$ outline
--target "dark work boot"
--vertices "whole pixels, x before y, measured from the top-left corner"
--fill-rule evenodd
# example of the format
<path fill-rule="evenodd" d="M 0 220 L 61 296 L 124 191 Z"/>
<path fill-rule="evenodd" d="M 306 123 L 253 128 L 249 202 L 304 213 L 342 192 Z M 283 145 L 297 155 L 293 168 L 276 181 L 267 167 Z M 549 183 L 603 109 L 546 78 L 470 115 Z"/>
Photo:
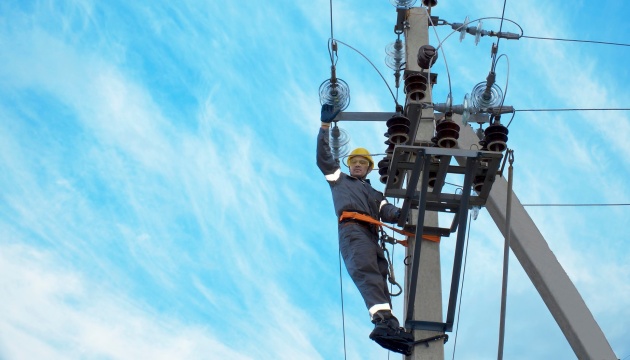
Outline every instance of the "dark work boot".
<path fill-rule="evenodd" d="M 376 342 L 382 347 L 395 352 L 407 355 L 411 355 L 414 344 L 413 334 L 407 332 L 399 326 L 399 322 L 389 310 L 381 310 L 374 314 L 372 322 L 375 324 L 375 328 L 371 333 L 369 337 Z"/>

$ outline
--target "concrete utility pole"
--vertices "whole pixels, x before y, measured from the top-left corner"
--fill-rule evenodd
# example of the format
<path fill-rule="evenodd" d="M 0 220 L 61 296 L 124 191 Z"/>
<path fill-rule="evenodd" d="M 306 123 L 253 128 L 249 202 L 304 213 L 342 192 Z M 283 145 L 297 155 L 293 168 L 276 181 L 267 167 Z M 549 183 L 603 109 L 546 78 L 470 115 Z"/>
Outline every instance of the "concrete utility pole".
<path fill-rule="evenodd" d="M 422 240 L 422 246 L 418 274 L 418 281 L 422 286 L 417 287 L 414 302 L 412 318 L 438 322 L 442 322 L 442 296 L 440 258 L 440 243 Z M 408 26 L 405 30 L 406 60 L 406 71 L 422 71 L 417 64 L 417 57 L 418 49 L 423 45 L 428 44 L 428 15 L 425 8 L 410 8 L 407 13 Z M 407 111 L 408 117 L 417 116 L 418 130 L 412 143 L 430 143 L 434 133 L 434 112 L 432 108 L 422 109 L 421 103 L 409 103 Z M 433 341 L 428 347 L 423 345 L 416 346 L 411 356 L 404 357 L 408 360 L 429 359 L 444 359 L 444 346 L 442 341 Z M 438 213 L 434 211 L 426 211 L 424 225 L 430 227 L 438 227 Z M 414 330 L 414 339 L 424 339 L 436 335 L 435 331 L 419 330 Z M 421 101 L 432 103 L 430 78 L 427 85 L 426 97 Z M 405 279 L 406 289 L 409 290 L 410 274 L 411 270 L 408 266 Z M 411 217 L 411 225 L 417 225 L 417 211 L 413 211 Z M 414 243 L 406 250 L 406 257 L 414 253 Z M 405 309 L 410 295 L 405 291 Z M 405 314 L 406 319 L 409 314 Z"/>
<path fill-rule="evenodd" d="M 512 192 L 511 235 L 510 247 L 550 311 L 569 343 L 578 359 L 611 360 L 617 359 L 605 336 L 576 288 L 549 247 L 546 241 L 516 196 Z M 505 237 L 506 234 L 505 224 L 506 220 L 507 183 L 505 178 L 497 178 L 493 185 L 487 201 L 487 210 Z M 479 140 L 470 126 L 465 126 L 461 128 L 458 144 L 461 149 L 469 149 L 473 144 L 477 144 Z"/>

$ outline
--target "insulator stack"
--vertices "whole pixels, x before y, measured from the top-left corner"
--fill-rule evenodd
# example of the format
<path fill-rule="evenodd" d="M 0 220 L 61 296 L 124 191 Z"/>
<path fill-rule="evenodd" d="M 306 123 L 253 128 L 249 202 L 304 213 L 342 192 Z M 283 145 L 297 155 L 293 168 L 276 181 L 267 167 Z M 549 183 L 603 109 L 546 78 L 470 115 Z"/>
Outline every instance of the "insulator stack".
<path fill-rule="evenodd" d="M 350 92 L 348 84 L 340 78 L 335 78 L 334 80 L 328 79 L 321 84 L 319 90 L 320 101 L 321 105 L 327 104 L 335 106 L 333 108 L 343 111 L 348 107 L 350 102 Z"/>
<path fill-rule="evenodd" d="M 350 138 L 346 131 L 338 127 L 336 123 L 335 123 L 330 132 L 330 145 L 333 157 L 337 161 L 338 161 L 349 153 L 348 145 Z"/>
<path fill-rule="evenodd" d="M 385 61 L 387 66 L 391 69 L 397 71 L 401 70 L 405 57 L 404 45 L 402 40 L 398 39 L 386 47 L 386 53 L 387 55 Z"/>
<path fill-rule="evenodd" d="M 472 104 L 475 108 L 483 110 L 493 107 L 498 107 L 502 103 L 503 97 L 503 92 L 498 85 L 494 84 L 488 88 L 486 82 L 480 82 L 472 89 L 471 96 Z"/>
<path fill-rule="evenodd" d="M 426 7 L 435 7 L 437 5 L 438 1 L 436 0 L 422 0 L 423 5 Z"/>
<path fill-rule="evenodd" d="M 388 136 L 390 142 L 395 145 L 405 144 L 409 139 L 410 127 L 411 123 L 409 119 L 401 115 L 395 115 L 387 121 L 386 124 L 388 128 L 387 136 Z"/>
<path fill-rule="evenodd" d="M 453 148 L 457 146 L 457 140 L 459 137 L 459 133 L 460 127 L 454 122 L 449 118 L 441 121 L 436 125 L 436 136 L 432 140 L 438 147 L 443 148 Z"/>
<path fill-rule="evenodd" d="M 391 4 L 397 7 L 398 8 L 409 8 L 417 1 L 415 0 L 390 0 Z"/>
<path fill-rule="evenodd" d="M 428 83 L 427 76 L 422 73 L 409 73 L 405 78 L 405 91 L 410 101 L 422 101 L 426 96 L 426 92 L 428 87 Z"/>
<path fill-rule="evenodd" d="M 499 123 L 498 124 L 494 124 L 487 127 L 484 132 L 485 136 L 484 143 L 485 141 L 484 147 L 491 151 L 502 152 L 507 148 L 508 133 L 508 129 L 504 126 Z"/>

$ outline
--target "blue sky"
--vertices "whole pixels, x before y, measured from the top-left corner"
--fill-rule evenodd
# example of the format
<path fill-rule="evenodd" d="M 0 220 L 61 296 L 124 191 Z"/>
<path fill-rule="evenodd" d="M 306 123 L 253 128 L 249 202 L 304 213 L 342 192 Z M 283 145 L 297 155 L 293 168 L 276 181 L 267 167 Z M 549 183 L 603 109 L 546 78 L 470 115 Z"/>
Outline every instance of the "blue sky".
<path fill-rule="evenodd" d="M 330 35 L 329 1 L 89 1 L 5 1 L 0 4 L 0 279 L 0 359 L 336 359 L 344 358 L 335 216 L 328 186 L 315 164 L 315 140 L 319 122 L 318 85 L 330 76 L 327 42 Z M 515 150 L 515 191 L 523 204 L 560 203 L 630 203 L 629 121 L 627 112 L 517 112 L 510 129 L 509 146 Z M 628 207 L 527 207 L 531 215 L 592 312 L 619 359 L 629 357 L 630 273 L 626 228 Z M 505 57 L 497 64 L 497 83 L 504 89 L 509 80 L 505 103 L 520 109 L 561 108 L 622 108 L 629 104 L 627 47 L 523 39 L 500 42 L 499 53 L 509 57 L 509 79 Z M 455 359 L 490 359 L 496 357 L 503 239 L 484 209 L 472 224 Z M 536 1 L 507 1 L 505 16 L 521 25 L 525 35 L 627 43 L 629 5 L 622 2 Z M 505 349 L 506 359 L 574 359 L 573 352 L 515 257 L 511 257 Z M 383 62 L 385 46 L 394 40 L 395 8 L 386 0 L 334 1 L 334 36 L 365 53 L 393 85 L 393 76 Z M 448 91 L 444 57 L 448 62 L 455 104 L 489 73 L 492 38 L 483 38 L 476 47 L 472 37 L 451 36 L 444 44 L 445 54 L 432 70 L 439 74 L 433 101 L 443 102 Z M 348 111 L 393 111 L 393 101 L 381 78 L 361 56 L 340 45 L 337 74 L 349 84 L 352 98 Z M 367 338 L 372 326 L 361 298 L 343 269 L 347 359 L 385 359 L 389 354 Z M 501 15 L 503 1 L 482 2 L 441 1 L 432 13 L 450 22 Z M 352 136 L 351 144 L 383 153 L 384 123 L 341 123 Z M 443 284 L 447 286 L 455 236 L 442 241 Z M 445 347 L 446 358 L 452 358 L 455 333 Z M 499 21 L 485 21 L 484 29 L 498 31 Z M 396 249 L 398 275 L 402 278 L 401 249 Z M 442 39 L 451 31 L 443 26 L 436 29 Z M 402 317 L 401 299 L 396 300 L 395 312 Z M 503 30 L 517 32 L 517 27 L 505 22 Z M 382 188 L 374 173 L 373 184 Z"/>

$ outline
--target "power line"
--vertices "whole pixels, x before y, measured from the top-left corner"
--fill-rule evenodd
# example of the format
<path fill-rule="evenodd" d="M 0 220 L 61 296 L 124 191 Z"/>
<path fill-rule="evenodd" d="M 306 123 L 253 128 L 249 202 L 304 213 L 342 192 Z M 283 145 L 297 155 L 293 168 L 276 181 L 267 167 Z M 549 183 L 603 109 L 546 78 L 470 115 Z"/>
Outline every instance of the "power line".
<path fill-rule="evenodd" d="M 630 206 L 630 203 L 610 203 L 606 204 L 602 203 L 594 203 L 592 204 L 522 204 L 522 206 L 539 207 L 596 207 L 617 206 Z"/>
<path fill-rule="evenodd" d="M 503 7 L 500 24 L 499 31 L 501 33 L 504 20 L 505 16 L 504 17 L 505 13 L 506 4 L 507 0 L 504 0 Z M 497 63 L 496 56 L 496 52 L 493 52 L 493 56 L 492 54 L 493 59 L 491 69 L 492 72 L 494 72 L 496 67 L 496 61 Z M 502 38 L 498 37 L 496 45 L 496 49 L 498 49 L 500 40 Z"/>
<path fill-rule="evenodd" d="M 339 268 L 340 290 L 341 305 L 342 321 L 343 339 L 344 359 L 347 359 L 346 338 L 345 323 L 344 297 L 343 294 L 343 282 L 342 271 L 341 256 L 341 252 L 339 249 L 338 253 L 339 263 Z"/>
<path fill-rule="evenodd" d="M 520 38 L 526 38 L 543 40 L 562 41 L 571 42 L 588 43 L 601 44 L 608 45 L 621 46 L 630 47 L 630 44 L 618 43 L 611 42 L 595 41 L 586 40 L 566 39 L 558 38 L 540 37 L 521 35 Z"/>
<path fill-rule="evenodd" d="M 452 360 L 456 359 L 455 358 L 455 354 L 457 342 L 459 327 L 461 309 L 462 297 L 463 299 L 464 284 L 466 272 L 467 259 L 468 251 L 468 246 L 470 241 L 470 237 L 472 214 L 469 214 L 467 234 L 466 241 L 464 258 L 463 267 L 463 271 L 461 283 L 461 290 L 459 295 L 458 306 L 455 335 L 454 343 L 453 347 Z"/>
<path fill-rule="evenodd" d="M 555 109 L 517 109 L 514 111 L 523 112 L 543 112 L 564 111 L 629 111 L 630 109 L 630 108 L 557 108 Z"/>

